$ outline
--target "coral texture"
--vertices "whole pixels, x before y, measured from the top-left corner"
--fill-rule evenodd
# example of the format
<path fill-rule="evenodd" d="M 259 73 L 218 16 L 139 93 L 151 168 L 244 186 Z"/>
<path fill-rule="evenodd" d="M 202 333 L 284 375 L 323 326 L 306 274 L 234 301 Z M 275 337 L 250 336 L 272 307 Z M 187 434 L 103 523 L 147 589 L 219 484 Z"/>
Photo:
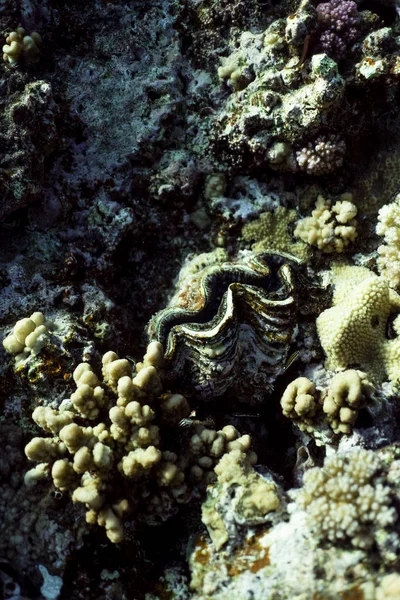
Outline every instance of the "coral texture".
<path fill-rule="evenodd" d="M 299 168 L 309 174 L 317 176 L 328 174 L 333 172 L 342 166 L 346 149 L 345 142 L 336 135 L 332 134 L 328 136 L 321 135 L 313 141 L 311 141 L 304 147 L 296 152 L 296 158 Z"/>
<path fill-rule="evenodd" d="M 390 471 L 381 457 L 371 451 L 357 449 L 349 453 L 330 456 L 325 459 L 323 468 L 312 468 L 304 474 L 303 487 L 293 494 L 299 507 L 306 511 L 310 526 L 319 539 L 335 543 L 346 542 L 361 548 L 370 548 L 378 538 L 379 532 L 394 525 L 399 516 L 395 507 L 394 499 L 399 493 L 398 484 L 392 481 Z M 396 466 L 391 460 L 391 468 L 395 470 Z"/>
<path fill-rule="evenodd" d="M 376 228 L 376 233 L 384 238 L 384 244 L 379 246 L 377 250 L 379 255 L 377 262 L 381 275 L 387 279 L 391 287 L 396 288 L 400 288 L 400 196 L 397 196 L 395 200 L 390 204 L 385 205 L 379 210 Z"/>
<path fill-rule="evenodd" d="M 360 35 L 360 19 L 357 8 L 357 4 L 351 0 L 328 0 L 330 1 L 318 4 L 316 8 L 318 22 L 322 30 L 320 34 L 320 44 L 323 51 L 334 58 L 340 60 L 345 58 L 348 48 L 351 47 Z"/>
<path fill-rule="evenodd" d="M 333 306 L 320 314 L 316 322 L 319 339 L 327 357 L 327 365 L 331 370 L 343 369 L 349 366 L 356 365 L 378 379 L 384 379 L 385 371 L 390 373 L 390 379 L 396 379 L 399 375 L 399 371 L 396 367 L 399 343 L 398 337 L 389 341 L 386 336 L 387 321 L 391 312 L 400 307 L 400 298 L 397 293 L 390 289 L 386 280 L 365 269 L 354 267 L 343 270 L 341 277 L 339 270 L 338 281 L 333 299 Z"/>

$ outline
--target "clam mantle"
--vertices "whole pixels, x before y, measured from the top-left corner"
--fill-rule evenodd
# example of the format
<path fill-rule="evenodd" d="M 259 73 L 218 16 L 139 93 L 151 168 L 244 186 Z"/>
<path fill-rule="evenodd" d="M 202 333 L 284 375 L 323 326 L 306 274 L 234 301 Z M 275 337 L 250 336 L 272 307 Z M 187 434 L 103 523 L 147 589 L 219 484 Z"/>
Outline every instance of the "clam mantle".
<path fill-rule="evenodd" d="M 202 255 L 194 258 L 182 269 L 175 294 L 168 307 L 156 314 L 149 323 L 148 330 L 149 339 L 160 341 L 165 349 L 165 377 L 178 379 L 195 395 L 205 400 L 221 396 L 228 390 L 247 402 L 261 401 L 265 393 L 271 391 L 276 377 L 284 371 L 290 345 L 294 341 L 297 329 L 295 286 L 293 269 L 300 262 L 293 257 L 282 253 L 263 252 L 258 254 L 246 253 L 236 260 L 228 261 L 225 252 Z"/>

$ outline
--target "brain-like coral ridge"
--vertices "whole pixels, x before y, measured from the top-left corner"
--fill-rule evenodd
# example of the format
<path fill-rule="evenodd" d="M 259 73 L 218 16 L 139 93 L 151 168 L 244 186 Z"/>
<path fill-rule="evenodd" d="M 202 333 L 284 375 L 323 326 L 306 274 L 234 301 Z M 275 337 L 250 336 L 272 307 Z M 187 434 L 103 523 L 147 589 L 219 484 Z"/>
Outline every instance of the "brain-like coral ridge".
<path fill-rule="evenodd" d="M 28 486 L 50 476 L 55 487 L 70 496 L 74 502 L 83 504 L 86 509 L 86 522 L 104 527 L 110 542 L 119 543 L 124 539 L 123 522 L 134 515 L 151 524 L 165 519 L 176 511 L 179 505 L 188 501 L 197 494 L 215 477 L 213 468 L 224 453 L 236 449 L 249 454 L 248 459 L 254 462 L 255 456 L 251 453 L 249 436 L 240 436 L 234 427 L 228 426 L 219 431 L 208 429 L 200 423 L 194 424 L 179 440 L 186 446 L 166 447 L 164 433 L 177 425 L 191 412 L 186 400 L 181 394 L 163 394 L 159 374 L 163 359 L 163 349 L 159 343 L 153 342 L 149 346 L 142 362 L 136 364 L 136 374 L 132 375 L 132 367 L 127 359 L 121 359 L 113 352 L 107 352 L 102 359 L 102 383 L 88 363 L 79 363 L 73 375 L 77 390 L 57 408 L 38 406 L 33 412 L 33 419 L 49 437 L 34 437 L 25 448 L 27 458 L 40 464 L 26 473 L 25 481 Z"/>

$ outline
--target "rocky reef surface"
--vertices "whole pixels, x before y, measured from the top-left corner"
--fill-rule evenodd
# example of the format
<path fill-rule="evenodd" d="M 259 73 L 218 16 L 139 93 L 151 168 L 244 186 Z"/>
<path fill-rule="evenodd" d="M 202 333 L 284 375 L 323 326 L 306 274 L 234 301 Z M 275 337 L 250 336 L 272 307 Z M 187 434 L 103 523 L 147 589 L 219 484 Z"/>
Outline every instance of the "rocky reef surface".
<path fill-rule="evenodd" d="M 3 58 L 0 68 L 0 531 L 0 598 L 7 600 L 337 600 L 398 600 L 400 596 L 400 147 L 400 7 L 398 0 L 143 0 L 124 2 L 117 0 L 4 0 L 0 5 Z"/>

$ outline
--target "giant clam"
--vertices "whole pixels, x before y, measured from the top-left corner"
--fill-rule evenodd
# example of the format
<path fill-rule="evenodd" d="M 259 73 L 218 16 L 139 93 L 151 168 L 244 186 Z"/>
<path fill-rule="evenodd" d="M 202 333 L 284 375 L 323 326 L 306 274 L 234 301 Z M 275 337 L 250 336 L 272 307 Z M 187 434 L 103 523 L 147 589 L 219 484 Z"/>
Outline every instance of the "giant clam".
<path fill-rule="evenodd" d="M 220 396 L 228 390 L 247 402 L 261 401 L 266 392 L 271 391 L 276 377 L 284 371 L 290 345 L 293 341 L 297 331 L 293 268 L 299 261 L 293 257 L 282 253 L 265 252 L 257 254 L 248 252 L 234 261 L 228 261 L 224 251 L 216 251 L 196 258 L 184 268 L 178 283 L 178 290 L 167 308 L 157 313 L 151 320 L 148 327 L 149 339 L 161 341 L 165 350 L 166 377 L 178 378 L 188 394 L 192 393 L 205 400 Z"/>

